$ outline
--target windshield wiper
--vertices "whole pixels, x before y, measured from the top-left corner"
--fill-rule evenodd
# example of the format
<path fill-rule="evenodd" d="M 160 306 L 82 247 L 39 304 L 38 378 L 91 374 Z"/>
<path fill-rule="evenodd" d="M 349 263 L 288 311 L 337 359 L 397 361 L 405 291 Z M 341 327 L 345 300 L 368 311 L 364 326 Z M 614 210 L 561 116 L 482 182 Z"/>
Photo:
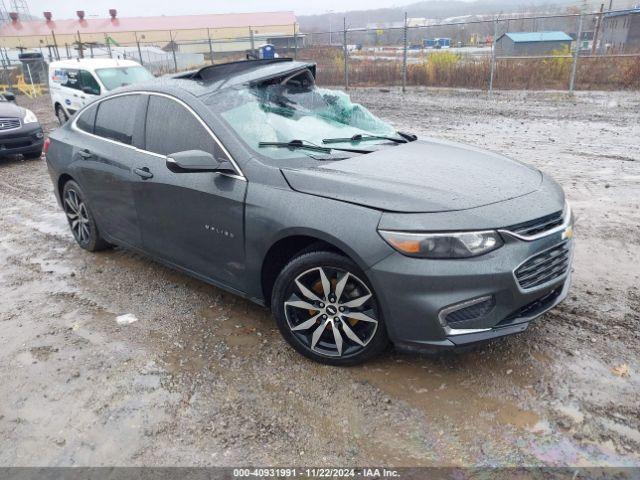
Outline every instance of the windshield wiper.
<path fill-rule="evenodd" d="M 278 147 L 294 149 L 304 149 L 329 154 L 334 150 L 355 153 L 365 154 L 373 152 L 372 150 L 349 148 L 334 148 L 324 147 L 309 143 L 306 143 L 302 140 L 295 139 L 288 142 L 259 142 L 259 147 Z"/>
<path fill-rule="evenodd" d="M 408 140 L 405 138 L 397 138 L 388 136 L 370 135 L 355 134 L 351 137 L 347 138 L 333 138 L 323 139 L 324 144 L 365 141 L 372 140 L 386 140 L 391 141 L 397 143 L 407 143 Z"/>
<path fill-rule="evenodd" d="M 417 135 L 410 133 L 403 132 L 399 131 L 395 132 L 408 142 L 412 142 L 417 140 Z"/>
<path fill-rule="evenodd" d="M 332 149 L 327 147 L 323 147 L 311 144 L 307 144 L 302 140 L 295 139 L 288 142 L 259 142 L 259 147 L 279 147 L 295 149 L 303 149 L 315 151 L 325 153 L 330 153 Z"/>

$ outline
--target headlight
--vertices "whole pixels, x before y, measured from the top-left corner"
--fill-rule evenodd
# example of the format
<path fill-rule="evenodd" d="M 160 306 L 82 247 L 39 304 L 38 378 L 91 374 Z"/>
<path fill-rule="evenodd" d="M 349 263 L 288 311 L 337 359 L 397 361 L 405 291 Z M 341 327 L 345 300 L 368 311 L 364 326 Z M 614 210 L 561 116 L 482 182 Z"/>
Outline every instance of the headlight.
<path fill-rule="evenodd" d="M 25 124 L 30 123 L 34 123 L 38 122 L 38 120 L 36 116 L 31 110 L 27 109 L 25 109 L 25 115 L 23 119 L 23 123 Z"/>
<path fill-rule="evenodd" d="M 395 249 L 406 256 L 437 259 L 450 258 L 466 258 L 481 255 L 496 249 L 503 245 L 503 240 L 497 232 L 492 230 L 486 231 L 450 233 L 414 233 L 379 230 L 380 235 Z"/>

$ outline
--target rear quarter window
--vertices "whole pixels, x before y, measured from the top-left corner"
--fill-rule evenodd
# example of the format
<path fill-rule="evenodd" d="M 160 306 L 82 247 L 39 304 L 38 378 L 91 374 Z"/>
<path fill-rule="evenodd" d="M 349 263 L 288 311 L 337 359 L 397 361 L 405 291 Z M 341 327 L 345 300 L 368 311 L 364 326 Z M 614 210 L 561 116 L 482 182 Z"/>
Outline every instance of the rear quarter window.
<path fill-rule="evenodd" d="M 94 126 L 96 117 L 97 109 L 97 104 L 84 110 L 79 116 L 76 122 L 76 125 L 79 129 L 89 133 L 94 133 Z"/>
<path fill-rule="evenodd" d="M 105 100 L 99 103 L 95 123 L 94 134 L 102 137 L 120 142 L 128 145 L 132 144 L 137 112 L 139 108 L 139 104 L 143 99 L 142 95 L 136 94 L 134 95 L 125 95 Z"/>

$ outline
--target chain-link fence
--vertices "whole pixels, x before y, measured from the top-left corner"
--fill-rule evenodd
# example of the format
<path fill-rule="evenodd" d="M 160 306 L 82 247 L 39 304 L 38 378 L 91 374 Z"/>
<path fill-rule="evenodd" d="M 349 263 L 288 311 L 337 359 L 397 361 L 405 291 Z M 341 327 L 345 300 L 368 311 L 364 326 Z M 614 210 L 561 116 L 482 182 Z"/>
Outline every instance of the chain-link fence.
<path fill-rule="evenodd" d="M 353 28 L 345 21 L 324 31 L 300 31 L 297 25 L 272 25 L 268 27 L 244 27 L 168 31 L 103 33 L 90 35 L 63 35 L 54 33 L 39 40 L 39 47 L 29 51 L 40 52 L 45 62 L 70 57 L 135 59 L 157 75 L 196 68 L 222 62 L 268 56 L 264 47 L 271 44 L 278 56 L 312 60 L 318 64 L 318 84 L 348 87 L 353 86 L 428 86 L 485 89 L 491 92 L 495 89 L 640 89 L 640 10 L 615 11 L 588 13 L 574 12 L 550 15 L 510 15 L 484 16 L 439 22 L 405 17 L 404 21 Z M 2 64 L 2 85 L 21 84 L 21 90 L 29 90 L 29 85 L 46 83 L 46 63 L 11 61 L 7 50 L 0 48 Z"/>
<path fill-rule="evenodd" d="M 306 33 L 304 46 L 297 54 L 302 58 L 314 59 L 319 65 L 319 82 L 330 85 L 357 86 L 406 86 L 410 85 L 485 89 L 490 92 L 494 89 L 617 89 L 640 88 L 640 32 L 640 10 L 590 13 L 574 13 L 534 16 L 497 16 L 439 23 L 409 18 L 392 25 L 373 25 L 363 28 L 350 28 L 345 19 L 339 30 L 331 29 L 322 32 Z"/>

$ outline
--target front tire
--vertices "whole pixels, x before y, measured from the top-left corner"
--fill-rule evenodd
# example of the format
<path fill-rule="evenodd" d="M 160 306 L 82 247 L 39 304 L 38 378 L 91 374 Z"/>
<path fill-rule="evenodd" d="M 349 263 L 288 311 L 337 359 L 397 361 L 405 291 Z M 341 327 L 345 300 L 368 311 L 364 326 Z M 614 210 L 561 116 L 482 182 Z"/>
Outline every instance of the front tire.
<path fill-rule="evenodd" d="M 74 238 L 80 247 L 91 252 L 106 249 L 111 245 L 103 239 L 100 234 L 94 217 L 86 202 L 86 198 L 79 185 L 74 180 L 70 180 L 64 185 L 62 199 L 63 207 L 71 230 Z"/>
<path fill-rule="evenodd" d="M 381 353 L 389 343 L 385 327 L 375 294 L 366 277 L 356 264 L 343 255 L 326 251 L 313 251 L 294 258 L 280 273 L 274 285 L 271 305 L 280 332 L 288 343 L 301 354 L 318 362 L 338 366 L 355 365 L 366 361 Z"/>

